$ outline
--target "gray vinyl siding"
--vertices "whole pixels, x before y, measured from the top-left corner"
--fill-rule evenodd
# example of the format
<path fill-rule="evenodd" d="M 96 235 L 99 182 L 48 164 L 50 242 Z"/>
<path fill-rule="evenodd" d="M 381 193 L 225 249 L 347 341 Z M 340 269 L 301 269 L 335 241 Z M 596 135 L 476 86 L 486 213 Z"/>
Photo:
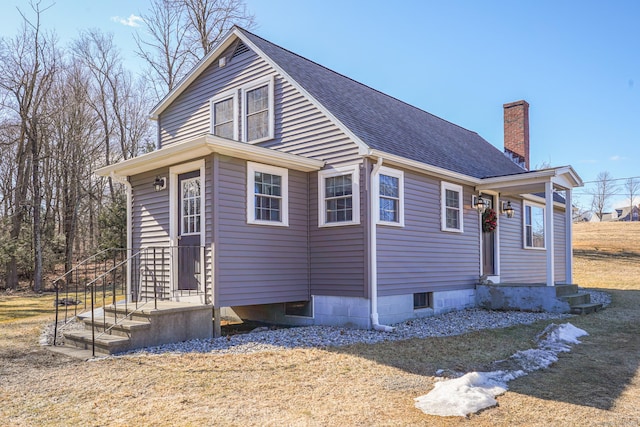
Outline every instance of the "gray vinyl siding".
<path fill-rule="evenodd" d="M 166 169 L 157 170 L 138 175 L 131 178 L 131 183 L 133 191 L 132 208 L 132 225 L 133 229 L 132 236 L 132 241 L 134 249 L 144 246 L 169 246 L 169 213 L 168 209 L 169 199 L 169 191 L 156 192 L 153 187 L 153 183 L 156 176 L 168 176 L 168 169 Z"/>
<path fill-rule="evenodd" d="M 554 220 L 555 264 L 555 280 L 558 282 L 566 282 L 566 266 L 565 262 L 566 258 L 566 245 L 565 241 L 566 231 L 565 212 L 556 208 L 554 211 Z"/>
<path fill-rule="evenodd" d="M 199 76 L 161 115 L 158 121 L 160 128 L 160 146 L 164 147 L 210 132 L 210 108 L 209 101 L 218 94 L 234 89 L 238 89 L 238 102 L 241 103 L 240 88 L 244 85 L 268 76 L 275 76 L 274 84 L 275 102 L 275 139 L 259 143 L 262 146 L 307 157 L 315 158 L 336 164 L 351 161 L 359 157 L 357 146 L 323 113 L 308 99 L 289 82 L 279 75 L 269 64 L 254 53 L 250 51 L 232 59 L 224 68 L 219 68 L 216 61 Z M 241 107 L 237 105 L 239 132 L 242 134 L 242 119 L 240 115 Z"/>
<path fill-rule="evenodd" d="M 441 231 L 441 181 L 425 175 L 404 171 L 405 187 L 405 227 L 377 225 L 378 287 L 380 296 L 387 296 L 432 291 L 466 289 L 473 288 L 478 279 L 480 254 L 478 213 L 470 207 L 471 187 L 463 187 L 463 233 Z"/>
<path fill-rule="evenodd" d="M 169 183 L 164 191 L 156 192 L 153 188 L 153 182 L 156 176 L 162 176 L 169 180 L 169 169 L 165 168 L 134 176 L 131 180 L 133 197 L 132 202 L 132 246 L 134 254 L 144 248 L 149 248 L 139 258 L 141 266 L 155 264 L 153 259 L 155 256 L 156 279 L 160 284 L 162 291 L 162 297 L 169 297 L 171 293 L 170 284 L 170 240 Z M 205 230 L 204 250 L 205 264 L 205 276 L 203 279 L 208 293 L 211 288 L 212 260 L 211 245 L 213 234 L 211 217 L 214 203 L 206 203 L 206 214 L 203 218 Z M 205 183 L 205 200 L 212 200 L 213 191 L 212 178 L 212 160 L 208 157 L 205 161 L 205 175 L 203 179 Z M 141 279 L 134 275 L 134 282 Z M 154 256 L 153 248 L 156 248 Z"/>
<path fill-rule="evenodd" d="M 523 242 L 523 229 L 522 200 L 516 199 L 503 199 L 504 201 L 510 200 L 515 213 L 513 218 L 500 217 L 499 221 L 500 237 L 500 272 L 501 282 L 508 283 L 546 283 L 546 250 L 532 249 L 525 249 Z M 564 211 L 554 208 L 555 275 L 555 280 L 561 282 L 565 281 L 565 234 Z"/>
<path fill-rule="evenodd" d="M 132 254 L 136 254 L 144 248 L 157 248 L 154 261 L 153 249 L 142 252 L 134 259 L 134 268 L 132 268 L 132 283 L 135 290 L 140 285 L 144 296 L 152 296 L 149 292 L 145 292 L 145 288 L 152 288 L 152 277 L 140 273 L 148 270 L 140 267 L 147 265 L 151 268 L 155 262 L 155 277 L 162 290 L 160 297 L 165 298 L 170 295 L 169 282 L 170 271 L 168 261 L 163 264 L 163 252 L 168 258 L 169 244 L 169 191 L 156 192 L 153 187 L 153 182 L 156 176 L 168 176 L 168 169 L 160 169 L 132 177 L 131 181 L 132 189 Z"/>
<path fill-rule="evenodd" d="M 365 190 L 368 175 L 361 164 L 360 169 L 360 224 L 328 227 L 318 227 L 318 209 L 320 208 L 318 198 L 318 177 L 317 173 L 310 174 L 309 202 L 310 206 L 310 246 L 311 268 L 311 293 L 315 295 L 325 295 L 355 297 L 367 297 L 367 265 L 366 236 L 367 212 L 368 208 Z"/>
<path fill-rule="evenodd" d="M 216 202 L 218 224 L 216 244 L 218 252 L 217 257 L 218 298 L 220 306 L 236 306 L 306 300 L 310 298 L 309 289 L 308 239 L 307 234 L 308 200 L 307 195 L 308 177 L 306 173 L 289 170 L 289 227 L 246 224 L 246 161 L 231 158 L 221 159 L 218 164 L 218 192 L 219 198 Z"/>
<path fill-rule="evenodd" d="M 357 146 L 323 113 L 307 98 L 300 93 L 295 87 L 279 76 L 276 78 L 275 93 L 275 112 L 276 116 L 275 129 L 275 139 L 261 144 L 262 146 L 306 157 L 316 158 L 335 165 L 341 163 L 352 161 L 359 158 Z"/>

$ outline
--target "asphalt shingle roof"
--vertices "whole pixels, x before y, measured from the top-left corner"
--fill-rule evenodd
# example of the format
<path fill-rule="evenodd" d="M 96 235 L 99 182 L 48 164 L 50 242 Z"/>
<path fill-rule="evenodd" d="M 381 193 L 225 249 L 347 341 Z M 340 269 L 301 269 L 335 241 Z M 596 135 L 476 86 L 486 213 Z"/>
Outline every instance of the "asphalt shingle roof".
<path fill-rule="evenodd" d="M 515 174 L 525 172 L 522 168 L 510 160 L 499 150 L 477 134 L 367 86 L 287 50 L 241 28 L 244 35 L 366 144 L 371 148 L 477 178 Z"/>

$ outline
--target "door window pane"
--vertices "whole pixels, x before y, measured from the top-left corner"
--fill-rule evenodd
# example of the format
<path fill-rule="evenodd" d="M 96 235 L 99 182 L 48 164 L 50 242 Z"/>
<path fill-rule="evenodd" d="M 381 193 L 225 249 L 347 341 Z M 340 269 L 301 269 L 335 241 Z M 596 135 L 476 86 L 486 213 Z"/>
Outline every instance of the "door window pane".
<path fill-rule="evenodd" d="M 182 222 L 181 220 L 182 227 L 181 234 L 190 234 L 199 233 L 201 229 L 201 224 L 200 181 L 200 177 L 182 180 L 181 187 Z"/>

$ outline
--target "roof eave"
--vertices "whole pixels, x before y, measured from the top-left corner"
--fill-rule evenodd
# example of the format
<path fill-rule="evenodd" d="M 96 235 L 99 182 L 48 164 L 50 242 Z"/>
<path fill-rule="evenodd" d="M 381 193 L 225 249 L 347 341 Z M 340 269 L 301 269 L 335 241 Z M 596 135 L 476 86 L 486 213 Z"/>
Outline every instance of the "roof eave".
<path fill-rule="evenodd" d="M 378 150 L 372 149 L 367 152 L 368 157 L 381 158 L 387 163 L 389 163 L 409 169 L 447 179 L 463 184 L 474 185 L 478 184 L 482 181 L 478 178 L 459 173 L 422 162 L 410 159 Z"/>
<path fill-rule="evenodd" d="M 309 172 L 320 170 L 324 165 L 322 161 L 249 144 L 222 138 L 209 134 L 205 134 L 187 141 L 179 143 L 124 161 L 97 169 L 94 173 L 100 176 L 130 176 L 200 158 L 213 153 L 279 166 L 298 171 Z"/>

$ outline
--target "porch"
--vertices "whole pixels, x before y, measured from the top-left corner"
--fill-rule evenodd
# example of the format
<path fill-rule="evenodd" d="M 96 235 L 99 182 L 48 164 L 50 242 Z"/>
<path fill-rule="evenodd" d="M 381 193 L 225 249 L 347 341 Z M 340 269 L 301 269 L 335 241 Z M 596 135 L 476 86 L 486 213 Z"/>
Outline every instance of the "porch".
<path fill-rule="evenodd" d="M 580 290 L 577 284 L 557 284 L 551 287 L 544 283 L 490 283 L 476 285 L 476 302 L 478 307 L 490 310 L 545 312 L 559 313 L 586 314 L 597 311 L 602 308 L 602 304 L 591 303 L 590 294 Z"/>
<path fill-rule="evenodd" d="M 93 356 L 97 354 L 109 355 L 136 349 L 196 339 L 204 339 L 211 338 L 213 333 L 212 312 L 212 306 L 208 305 L 167 301 L 158 301 L 157 304 L 151 303 L 141 305 L 137 310 L 131 311 L 126 308 L 124 304 L 108 305 L 102 308 L 102 312 L 94 316 L 90 315 L 80 316 L 79 320 L 85 328 L 63 332 L 66 347 L 83 350 L 91 351 Z"/>
<path fill-rule="evenodd" d="M 196 339 L 205 339 L 220 335 L 220 310 L 216 310 L 212 304 L 204 278 L 203 263 L 204 247 L 153 247 L 134 252 L 126 249 L 110 249 L 102 251 L 80 262 L 53 282 L 56 292 L 54 334 L 52 350 L 83 358 L 88 358 L 101 354 L 113 354 L 135 349 Z M 191 277 L 186 282 L 179 280 L 174 265 L 186 264 Z"/>

